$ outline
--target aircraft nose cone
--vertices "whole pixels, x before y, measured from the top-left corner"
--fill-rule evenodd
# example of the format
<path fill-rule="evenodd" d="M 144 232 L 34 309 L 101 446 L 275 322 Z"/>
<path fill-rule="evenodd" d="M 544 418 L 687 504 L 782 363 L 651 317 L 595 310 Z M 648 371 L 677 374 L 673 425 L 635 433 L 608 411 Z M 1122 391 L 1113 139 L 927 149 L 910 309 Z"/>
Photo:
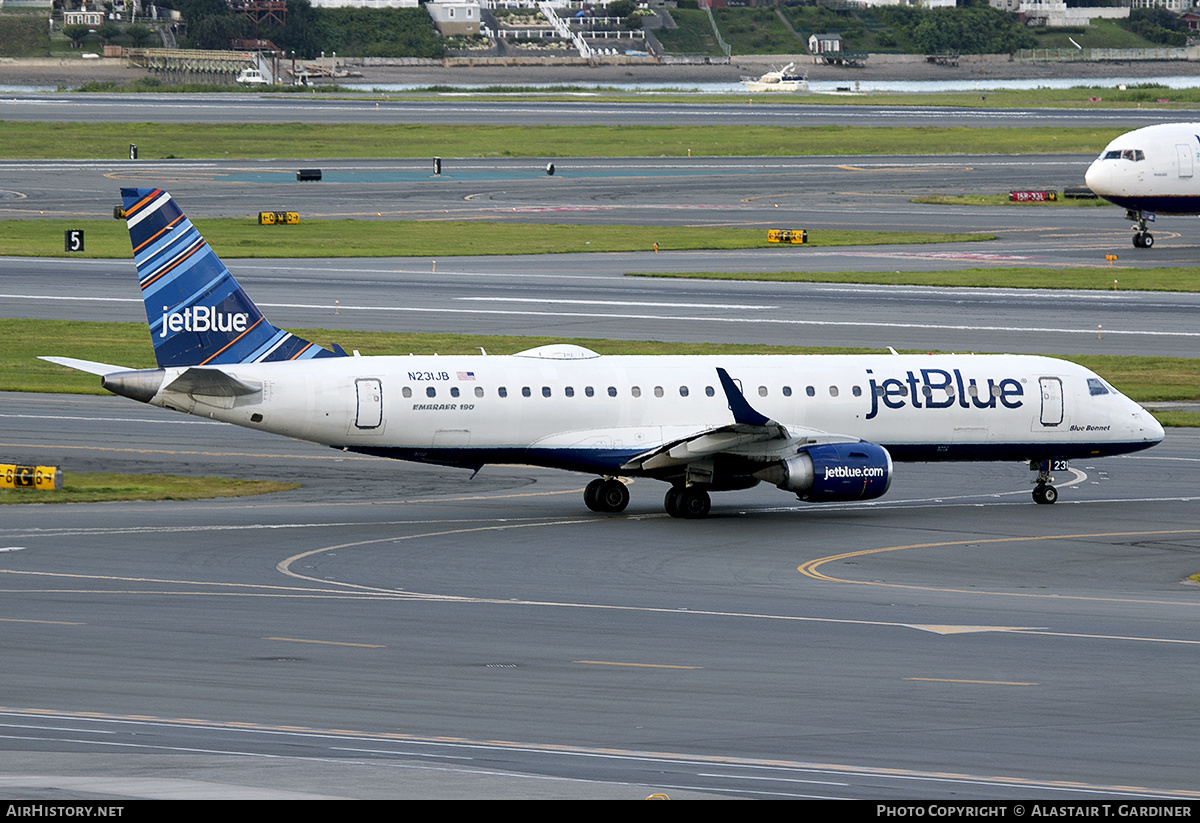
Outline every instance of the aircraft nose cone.
<path fill-rule="evenodd" d="M 1098 195 L 1102 195 L 1111 193 L 1111 184 L 1112 174 L 1111 169 L 1105 167 L 1100 161 L 1096 161 L 1090 166 L 1085 175 L 1085 183 L 1092 192 Z"/>
<path fill-rule="evenodd" d="M 1145 436 L 1148 441 L 1157 443 L 1162 441 L 1165 436 L 1165 431 L 1162 425 L 1148 412 L 1145 413 L 1149 419 L 1145 426 Z"/>

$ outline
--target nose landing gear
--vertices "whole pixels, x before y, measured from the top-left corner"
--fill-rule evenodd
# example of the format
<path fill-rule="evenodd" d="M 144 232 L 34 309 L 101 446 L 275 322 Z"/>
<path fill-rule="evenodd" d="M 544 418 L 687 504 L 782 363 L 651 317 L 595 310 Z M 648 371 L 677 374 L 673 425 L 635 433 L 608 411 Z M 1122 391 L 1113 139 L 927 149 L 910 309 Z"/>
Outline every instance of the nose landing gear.
<path fill-rule="evenodd" d="M 1052 484 L 1054 479 L 1050 472 L 1054 470 L 1059 471 L 1066 471 L 1069 467 L 1068 460 L 1055 459 L 1042 461 L 1030 461 L 1029 469 L 1038 472 L 1037 477 L 1032 482 L 1036 484 L 1032 494 L 1033 500 L 1039 504 L 1054 504 L 1058 499 L 1058 491 Z"/>
<path fill-rule="evenodd" d="M 1139 248 L 1151 248 L 1154 243 L 1153 235 L 1148 232 L 1146 227 L 1147 219 L 1153 220 L 1153 215 L 1146 212 L 1136 211 L 1131 209 L 1126 211 L 1126 218 L 1135 221 L 1134 229 L 1134 233 L 1132 241 L 1134 247 Z"/>

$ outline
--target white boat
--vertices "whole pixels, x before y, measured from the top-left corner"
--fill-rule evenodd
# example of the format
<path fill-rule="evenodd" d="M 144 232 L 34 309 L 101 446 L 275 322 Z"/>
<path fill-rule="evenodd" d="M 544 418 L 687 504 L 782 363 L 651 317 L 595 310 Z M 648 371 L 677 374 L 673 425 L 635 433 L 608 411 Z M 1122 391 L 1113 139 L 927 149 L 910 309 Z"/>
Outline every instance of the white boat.
<path fill-rule="evenodd" d="M 242 85 L 269 85 L 262 73 L 255 68 L 242 68 L 238 75 L 238 82 Z"/>
<path fill-rule="evenodd" d="M 806 78 L 793 73 L 796 64 L 792 61 L 781 69 L 766 72 L 756 79 L 751 77 L 742 77 L 741 82 L 750 92 L 793 92 L 808 91 L 809 87 Z"/>

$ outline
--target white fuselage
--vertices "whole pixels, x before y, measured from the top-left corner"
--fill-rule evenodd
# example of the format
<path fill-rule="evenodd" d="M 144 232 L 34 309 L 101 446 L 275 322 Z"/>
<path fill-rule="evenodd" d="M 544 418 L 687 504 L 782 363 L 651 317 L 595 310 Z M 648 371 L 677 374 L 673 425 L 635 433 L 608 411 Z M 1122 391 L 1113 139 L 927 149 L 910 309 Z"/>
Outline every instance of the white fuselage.
<path fill-rule="evenodd" d="M 1138 129 L 1115 138 L 1091 165 L 1085 175 L 1086 184 L 1095 194 L 1127 209 L 1151 213 L 1174 214 L 1200 214 L 1200 124 L 1165 124 Z"/>
<path fill-rule="evenodd" d="M 623 474 L 619 467 L 631 457 L 663 444 L 734 422 L 715 368 L 725 367 L 753 408 L 794 433 L 836 434 L 884 445 L 897 460 L 1066 458 L 1134 451 L 1162 440 L 1162 429 L 1147 412 L 1080 366 L 1052 358 L 1006 355 L 834 356 L 602 356 L 566 345 L 514 356 L 362 357 L 222 366 L 224 372 L 262 391 L 240 397 L 216 397 L 159 390 L 151 403 L 326 445 L 406 459 L 465 466 L 518 462 L 606 474 Z M 167 369 L 166 386 L 185 369 Z"/>

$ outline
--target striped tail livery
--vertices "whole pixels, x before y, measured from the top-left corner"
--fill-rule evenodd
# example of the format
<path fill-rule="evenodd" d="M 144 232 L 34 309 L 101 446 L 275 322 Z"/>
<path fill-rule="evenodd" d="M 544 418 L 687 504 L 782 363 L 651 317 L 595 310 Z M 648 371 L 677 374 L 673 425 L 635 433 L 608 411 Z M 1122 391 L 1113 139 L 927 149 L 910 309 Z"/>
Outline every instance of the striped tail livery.
<path fill-rule="evenodd" d="M 160 367 L 234 364 L 335 357 L 345 353 L 330 351 L 271 325 L 167 192 L 160 189 L 122 188 L 123 205 L 157 362 Z"/>

